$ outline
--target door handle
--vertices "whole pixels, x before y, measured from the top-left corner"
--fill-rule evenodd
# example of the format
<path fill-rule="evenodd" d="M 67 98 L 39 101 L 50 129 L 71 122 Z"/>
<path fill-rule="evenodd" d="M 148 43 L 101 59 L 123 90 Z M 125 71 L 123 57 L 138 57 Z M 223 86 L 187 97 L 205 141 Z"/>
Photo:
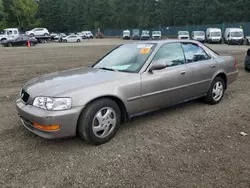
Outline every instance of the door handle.
<path fill-rule="evenodd" d="M 216 65 L 212 65 L 211 68 L 216 68 Z"/>
<path fill-rule="evenodd" d="M 185 75 L 186 73 L 187 72 L 183 71 L 182 70 L 181 75 Z"/>

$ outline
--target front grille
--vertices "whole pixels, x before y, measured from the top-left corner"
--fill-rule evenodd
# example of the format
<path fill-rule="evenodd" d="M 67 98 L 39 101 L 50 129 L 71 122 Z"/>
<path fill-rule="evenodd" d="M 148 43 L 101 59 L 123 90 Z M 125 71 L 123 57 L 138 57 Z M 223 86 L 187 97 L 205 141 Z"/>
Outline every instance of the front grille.
<path fill-rule="evenodd" d="M 23 102 L 27 103 L 28 100 L 30 96 L 28 93 L 23 90 L 22 90 L 21 94 L 21 98 Z"/>

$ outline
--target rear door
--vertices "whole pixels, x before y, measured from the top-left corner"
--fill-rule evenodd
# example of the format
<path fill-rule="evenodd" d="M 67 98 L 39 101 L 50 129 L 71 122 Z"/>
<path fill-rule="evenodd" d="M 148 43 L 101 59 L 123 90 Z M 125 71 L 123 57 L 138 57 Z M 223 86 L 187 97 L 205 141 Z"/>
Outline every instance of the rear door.
<path fill-rule="evenodd" d="M 188 77 L 189 83 L 189 91 L 188 93 L 190 94 L 189 98 L 197 97 L 199 96 L 207 93 L 209 89 L 211 80 L 212 80 L 214 73 L 218 70 L 218 66 L 217 62 L 212 59 L 202 48 L 202 47 L 195 43 L 182 43 L 182 45 L 186 60 L 186 65 L 189 73 Z"/>

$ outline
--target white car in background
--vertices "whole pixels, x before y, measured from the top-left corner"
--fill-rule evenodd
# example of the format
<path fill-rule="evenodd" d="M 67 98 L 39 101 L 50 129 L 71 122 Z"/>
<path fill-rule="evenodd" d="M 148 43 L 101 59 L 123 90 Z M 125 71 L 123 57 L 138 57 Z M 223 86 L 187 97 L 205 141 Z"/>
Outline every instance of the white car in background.
<path fill-rule="evenodd" d="M 161 31 L 153 31 L 152 34 L 152 39 L 154 40 L 158 40 L 162 38 L 162 34 Z"/>
<path fill-rule="evenodd" d="M 131 37 L 131 35 L 130 30 L 124 30 L 123 33 L 123 39 L 130 39 Z"/>
<path fill-rule="evenodd" d="M 89 39 L 93 39 L 93 35 L 91 31 L 82 31 L 82 33 L 84 37 L 85 38 Z"/>
<path fill-rule="evenodd" d="M 31 30 L 26 32 L 26 35 L 33 36 L 49 36 L 50 35 L 49 31 L 45 28 L 35 28 Z"/>
<path fill-rule="evenodd" d="M 17 29 L 19 28 L 8 28 L 4 29 L 4 30 L 2 34 L 0 34 L 0 42 L 4 42 L 3 41 L 17 38 L 20 34 L 19 30 Z"/>
<path fill-rule="evenodd" d="M 178 34 L 178 39 L 188 39 L 189 40 L 190 39 L 190 35 L 188 31 L 179 31 Z"/>
<path fill-rule="evenodd" d="M 62 42 L 81 42 L 82 40 L 82 38 L 80 36 L 76 35 L 69 35 L 65 37 L 63 37 Z"/>

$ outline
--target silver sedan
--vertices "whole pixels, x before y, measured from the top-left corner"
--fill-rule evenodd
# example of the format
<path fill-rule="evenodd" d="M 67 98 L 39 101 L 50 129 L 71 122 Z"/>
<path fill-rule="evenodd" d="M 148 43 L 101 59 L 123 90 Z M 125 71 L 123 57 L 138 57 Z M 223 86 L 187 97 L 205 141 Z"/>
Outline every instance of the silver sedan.
<path fill-rule="evenodd" d="M 92 66 L 79 68 L 60 72 L 53 73 L 30 80 L 22 89 L 19 98 L 16 102 L 17 110 L 23 124 L 31 132 L 45 138 L 58 138 L 78 135 L 85 140 L 93 144 L 102 144 L 110 140 L 116 133 L 121 123 L 125 122 L 134 116 L 198 98 L 203 97 L 205 102 L 211 104 L 216 104 L 220 102 L 228 85 L 235 81 L 238 75 L 237 65 L 235 59 L 227 54 L 222 56 L 200 43 L 195 41 L 187 40 L 167 40 L 163 41 L 147 41 L 121 45 L 110 52 Z"/>

